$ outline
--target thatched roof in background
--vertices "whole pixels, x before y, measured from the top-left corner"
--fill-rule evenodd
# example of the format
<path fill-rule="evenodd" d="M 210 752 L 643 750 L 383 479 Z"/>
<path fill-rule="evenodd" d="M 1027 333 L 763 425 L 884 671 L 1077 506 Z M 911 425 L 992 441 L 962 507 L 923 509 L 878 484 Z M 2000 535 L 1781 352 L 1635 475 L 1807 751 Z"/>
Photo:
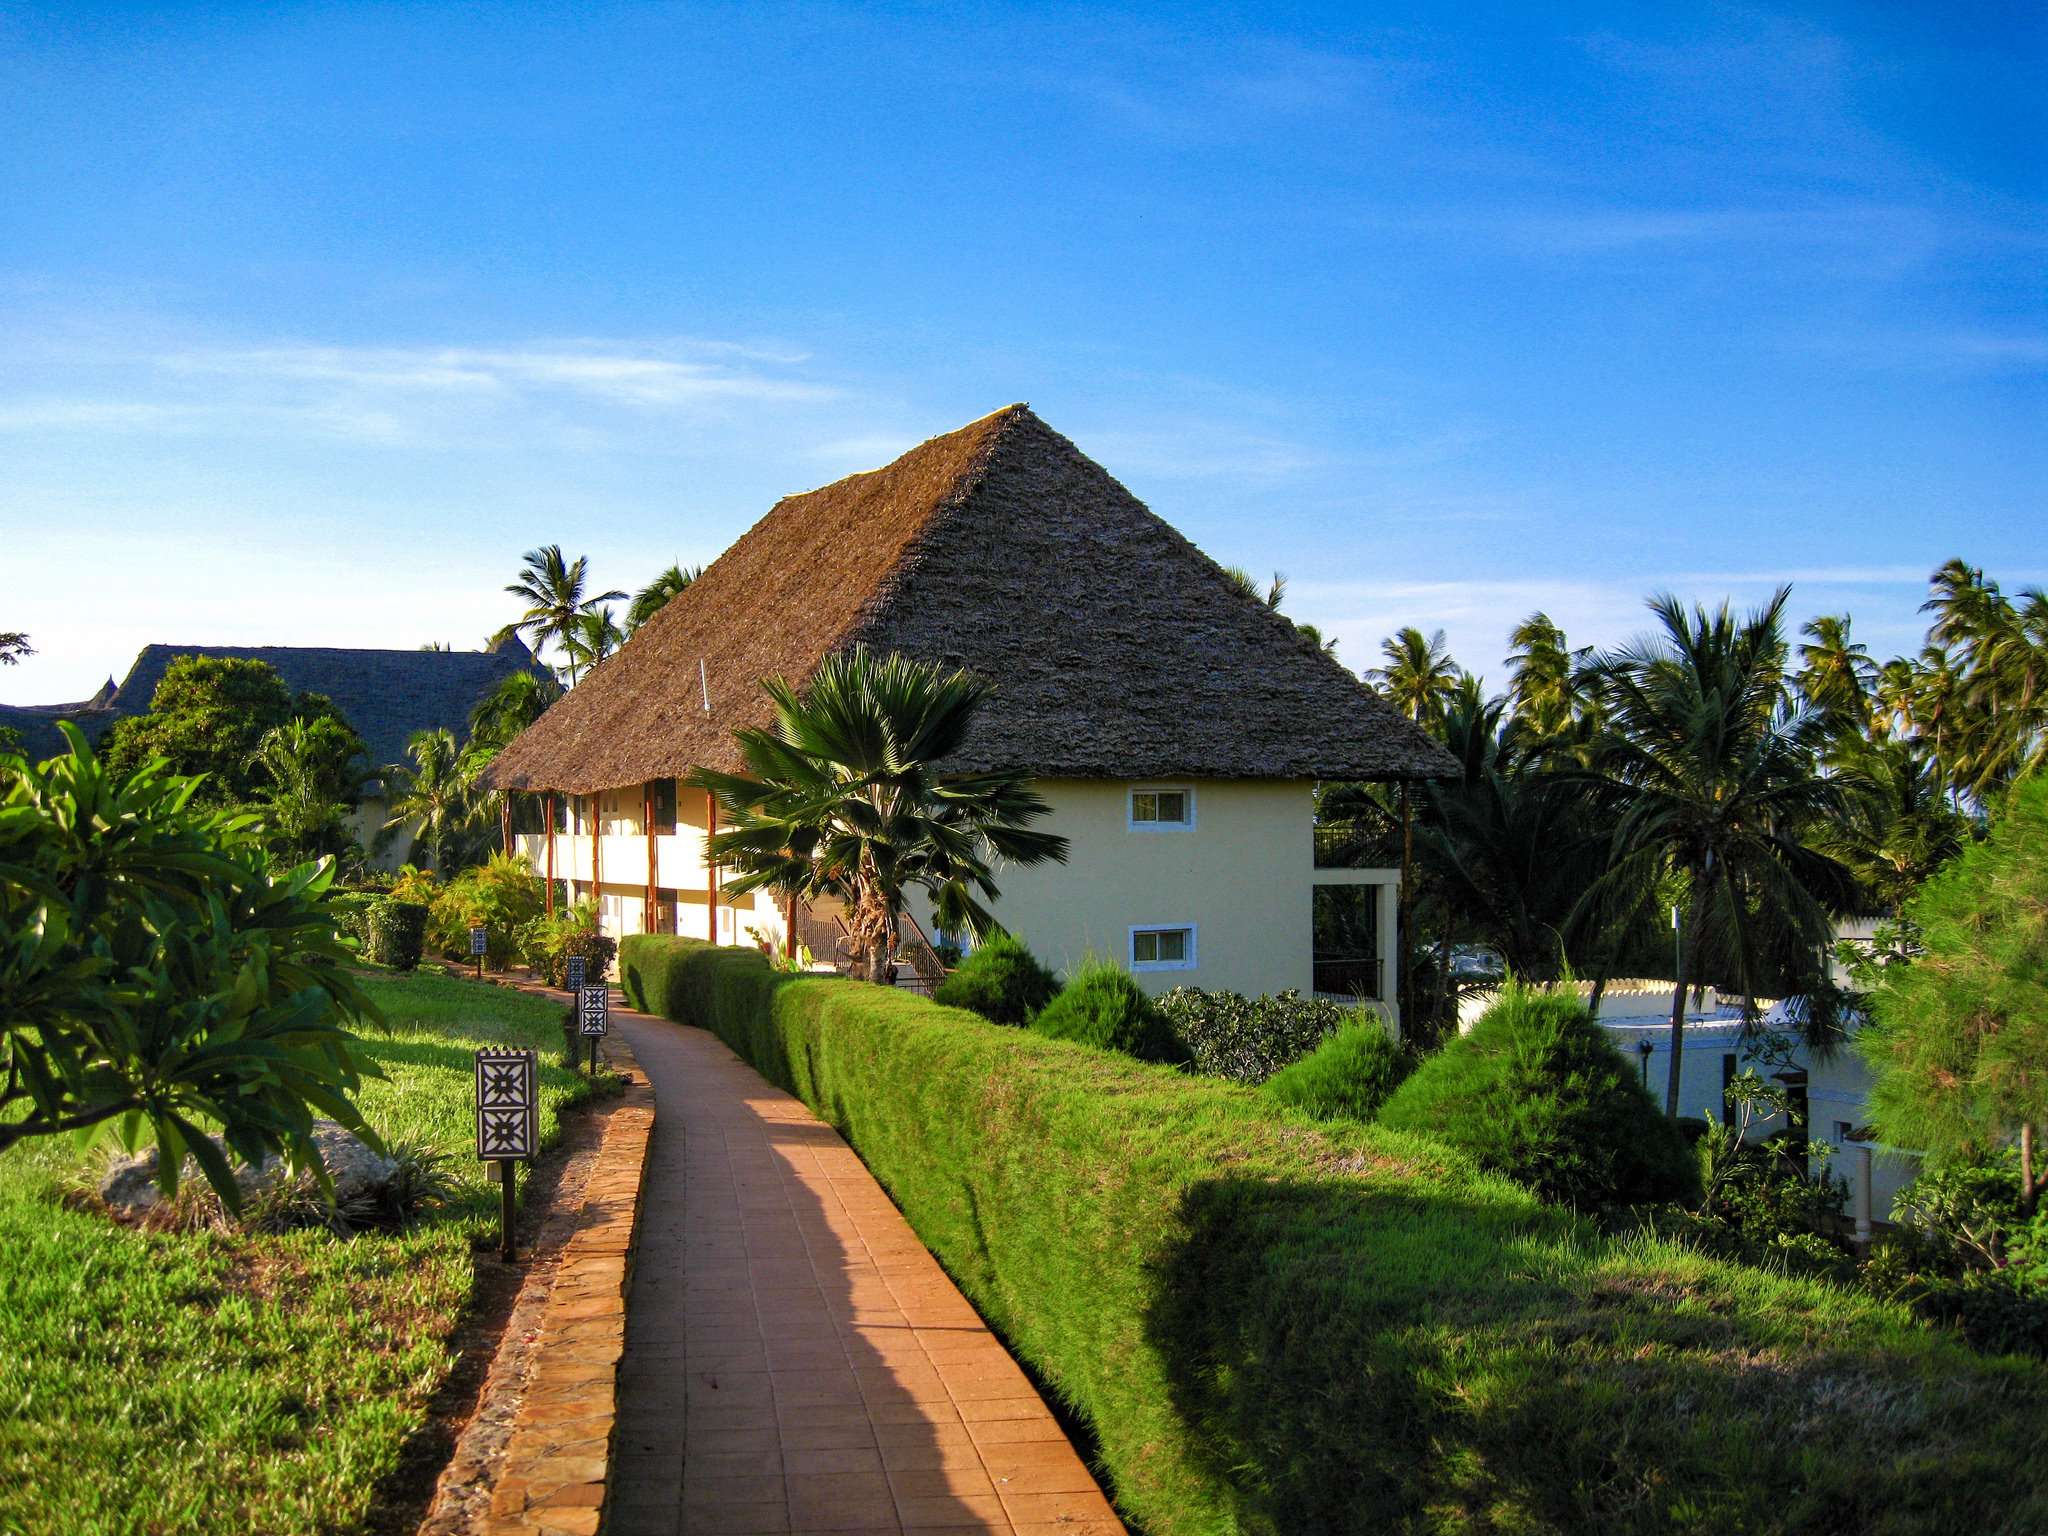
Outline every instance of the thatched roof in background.
<path fill-rule="evenodd" d="M 118 689 L 111 682 L 92 700 L 75 705 L 13 707 L 0 712 L 0 722 L 23 731 L 25 752 L 32 758 L 62 753 L 66 748 L 55 722 L 72 718 L 94 739 L 115 720 L 148 712 L 155 692 L 172 662 L 183 655 L 251 659 L 271 665 L 289 690 L 327 696 L 363 739 L 371 762 L 379 767 L 407 761 L 407 744 L 417 731 L 447 728 L 466 739 L 470 713 L 482 698 L 515 672 L 539 668 L 529 649 L 514 637 L 483 651 L 452 652 L 295 647 L 249 647 L 152 644 L 145 647 Z"/>
<path fill-rule="evenodd" d="M 956 768 L 1020 768 L 1044 777 L 1386 778 L 1447 776 L 1457 771 L 1448 754 L 1275 613 L 1237 588 L 1221 569 L 1021 404 L 924 443 L 888 466 L 783 500 L 629 641 L 500 755 L 489 772 L 497 787 L 582 793 L 687 773 L 697 766 L 739 769 L 732 730 L 773 723 L 760 678 L 807 679 L 827 655 L 859 643 L 972 670 L 998 683 Z"/>

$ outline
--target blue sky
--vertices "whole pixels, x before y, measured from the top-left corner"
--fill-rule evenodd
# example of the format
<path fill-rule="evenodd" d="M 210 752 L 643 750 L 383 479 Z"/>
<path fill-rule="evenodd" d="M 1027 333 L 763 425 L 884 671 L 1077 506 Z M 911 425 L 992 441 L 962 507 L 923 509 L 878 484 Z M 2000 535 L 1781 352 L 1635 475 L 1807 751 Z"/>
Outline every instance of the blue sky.
<path fill-rule="evenodd" d="M 500 589 L 537 542 L 588 553 L 600 585 L 634 587 L 672 560 L 707 562 L 772 504 L 1022 398 L 1218 560 L 1290 574 L 1289 612 L 1341 637 L 1340 659 L 1363 668 L 1395 626 L 1446 627 L 1458 658 L 1499 681 L 1507 630 L 1542 607 L 1583 644 L 1627 638 L 1651 589 L 1749 603 L 1789 579 L 1799 615 L 1846 609 L 1880 655 L 1917 644 L 1927 571 L 1959 554 L 2013 587 L 2046 581 L 2043 13 L 2024 5 L 1158 7 L 410 5 L 0 8 L 0 531 L 9 569 L 0 629 L 28 629 L 40 654 L 0 676 L 2 701 L 78 698 L 150 642 L 469 646 L 514 614 Z"/>

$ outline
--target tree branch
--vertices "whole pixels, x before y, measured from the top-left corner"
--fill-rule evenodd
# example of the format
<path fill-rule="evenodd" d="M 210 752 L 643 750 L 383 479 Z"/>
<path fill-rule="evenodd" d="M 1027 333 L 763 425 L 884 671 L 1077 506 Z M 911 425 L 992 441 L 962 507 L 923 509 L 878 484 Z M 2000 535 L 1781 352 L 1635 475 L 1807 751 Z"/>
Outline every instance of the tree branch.
<path fill-rule="evenodd" d="M 129 1098 L 91 1110 L 53 1120 L 31 1119 L 10 1124 L 0 1124 L 0 1154 L 16 1143 L 29 1137 L 59 1134 L 88 1127 L 141 1107 L 141 1099 Z"/>

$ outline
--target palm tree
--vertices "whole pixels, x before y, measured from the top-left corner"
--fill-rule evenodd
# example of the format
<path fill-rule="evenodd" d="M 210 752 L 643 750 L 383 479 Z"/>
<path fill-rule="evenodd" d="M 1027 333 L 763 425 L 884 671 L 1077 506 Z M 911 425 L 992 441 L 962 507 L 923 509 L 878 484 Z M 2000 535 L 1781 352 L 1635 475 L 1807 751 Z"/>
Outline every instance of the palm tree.
<path fill-rule="evenodd" d="M 587 598 L 584 591 L 588 557 L 580 556 L 572 563 L 566 562 L 559 544 L 526 552 L 521 578 L 504 590 L 527 601 L 530 606 L 514 627 L 532 634 L 537 651 L 550 639 L 560 642 L 566 651 L 579 619 L 589 609 L 608 602 L 624 600 L 628 594 L 615 590 Z M 577 668 L 573 653 L 569 662 L 570 681 L 573 686 Z"/>
<path fill-rule="evenodd" d="M 404 830 L 410 833 L 412 854 L 424 846 L 437 867 L 445 874 L 471 854 L 480 813 L 471 783 L 472 772 L 452 731 L 445 728 L 416 732 L 408 743 L 413 767 L 396 766 L 391 772 L 397 792 L 388 801 L 388 816 L 378 840 L 381 845 Z"/>
<path fill-rule="evenodd" d="M 1807 622 L 1800 631 L 1813 642 L 1802 646 L 1798 687 L 1803 698 L 1841 731 L 1869 732 L 1872 722 L 1872 699 L 1879 673 L 1865 646 L 1852 642 L 1848 616 L 1822 615 Z"/>
<path fill-rule="evenodd" d="M 871 981 L 891 982 L 905 895 L 911 888 L 929 892 L 939 925 L 985 937 L 1000 929 L 980 898 L 998 898 L 991 865 L 1065 862 L 1067 839 L 1028 826 L 1051 809 L 1018 771 L 942 775 L 932 767 L 958 750 L 992 685 L 971 675 L 859 648 L 827 658 L 801 696 L 782 678 L 763 682 L 778 714 L 773 731 L 744 728 L 735 733 L 750 773 L 736 776 L 702 769 L 688 781 L 714 792 L 732 824 L 710 842 L 713 864 L 739 872 L 723 889 L 733 898 L 766 888 L 797 896 L 831 895 L 848 902 L 853 946 Z"/>
<path fill-rule="evenodd" d="M 1846 804 L 1843 820 L 1820 827 L 1812 839 L 1815 846 L 1853 870 L 1872 910 L 1892 913 L 1970 841 L 1970 822 L 1947 803 L 1938 770 L 1913 743 L 1848 737 L 1836 750 L 1831 761 Z"/>
<path fill-rule="evenodd" d="M 634 595 L 627 613 L 626 634 L 631 636 L 670 600 L 688 588 L 702 573 L 703 567 L 682 568 L 679 563 L 672 565 Z"/>
<path fill-rule="evenodd" d="M 565 691 L 557 680 L 524 669 L 507 677 L 476 705 L 470 716 L 471 738 L 469 753 L 482 755 L 479 762 L 485 762 L 535 722 Z"/>
<path fill-rule="evenodd" d="M 587 670 L 613 653 L 627 638 L 616 623 L 612 610 L 606 607 L 589 608 L 576 617 L 563 640 L 564 649 L 571 661 L 572 680 L 577 666 Z"/>
<path fill-rule="evenodd" d="M 21 658 L 35 654 L 34 648 L 29 644 L 29 636 L 23 632 L 0 632 L 0 664 L 17 665 Z"/>
<path fill-rule="evenodd" d="M 1818 773 L 1811 750 L 1813 716 L 1793 705 L 1787 685 L 1782 617 L 1791 589 L 1782 587 L 1767 606 L 1738 622 L 1725 602 L 1716 613 L 1687 609 L 1666 593 L 1648 604 L 1665 631 L 1603 658 L 1599 671 L 1609 729 L 1597 749 L 1590 783 L 1615 819 L 1615 862 L 1602 886 L 1641 885 L 1668 871 L 1682 877 L 1687 893 L 1674 989 L 1667 1113 L 1677 1115 L 1683 1058 L 1684 998 L 1688 988 L 1704 985 L 1709 944 L 1733 968 L 1747 998 L 1753 997 L 1765 945 L 1788 940 L 1816 954 L 1831 940 L 1830 910 L 1847 911 L 1855 900 L 1854 878 L 1845 866 L 1805 845 L 1802 834 L 1843 815 L 1842 787 Z"/>
<path fill-rule="evenodd" d="M 318 857 L 342 855 L 354 842 L 345 828 L 349 811 L 358 805 L 369 771 L 362 741 L 335 717 L 323 716 L 292 721 L 266 731 L 251 761 L 267 781 L 259 792 L 270 831 L 272 851 L 287 868 Z"/>
<path fill-rule="evenodd" d="M 1570 649 L 1564 631 L 1540 611 L 1531 614 L 1511 634 L 1509 698 L 1516 712 L 1539 737 L 1553 739 L 1564 735 L 1586 712 L 1591 702 L 1586 669 L 1593 648 Z"/>

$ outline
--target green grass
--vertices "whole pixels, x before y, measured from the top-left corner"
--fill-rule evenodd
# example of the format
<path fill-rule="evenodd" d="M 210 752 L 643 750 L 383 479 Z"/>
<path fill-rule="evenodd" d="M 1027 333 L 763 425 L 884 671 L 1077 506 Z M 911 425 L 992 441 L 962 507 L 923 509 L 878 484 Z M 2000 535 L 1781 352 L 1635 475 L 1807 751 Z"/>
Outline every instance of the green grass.
<path fill-rule="evenodd" d="M 495 1230 L 496 1193 L 473 1158 L 471 1051 L 484 1043 L 540 1047 L 544 1138 L 556 1135 L 558 1112 L 589 1090 L 558 1064 L 560 1006 L 500 988 L 420 974 L 369 977 L 366 984 L 392 1025 L 367 1040 L 390 1079 L 368 1084 L 360 1100 L 369 1121 L 389 1138 L 441 1146 L 465 1181 L 462 1197 L 434 1219 L 398 1235 L 365 1234 L 346 1240 L 311 1231 L 272 1236 L 131 1233 L 59 1204 L 62 1189 L 97 1167 L 101 1153 L 80 1160 L 67 1146 L 22 1147 L 0 1159 L 0 1532 L 97 1536 L 204 1531 L 345 1532 L 358 1527 L 452 1363 L 447 1344 L 471 1296 L 473 1246 Z"/>
<path fill-rule="evenodd" d="M 2048 1376 L 2032 1361 L 1987 1359 L 1863 1294 L 1713 1261 L 1659 1242 L 1613 1240 L 1423 1135 L 1303 1117 L 1246 1088 L 999 1026 L 894 990 L 772 972 L 755 956 L 674 939 L 628 939 L 621 966 L 637 1004 L 707 1028 L 841 1129 L 983 1314 L 1092 1429 L 1114 1497 L 1151 1536 L 1395 1532 L 2021 1532 L 2048 1528 Z"/>

